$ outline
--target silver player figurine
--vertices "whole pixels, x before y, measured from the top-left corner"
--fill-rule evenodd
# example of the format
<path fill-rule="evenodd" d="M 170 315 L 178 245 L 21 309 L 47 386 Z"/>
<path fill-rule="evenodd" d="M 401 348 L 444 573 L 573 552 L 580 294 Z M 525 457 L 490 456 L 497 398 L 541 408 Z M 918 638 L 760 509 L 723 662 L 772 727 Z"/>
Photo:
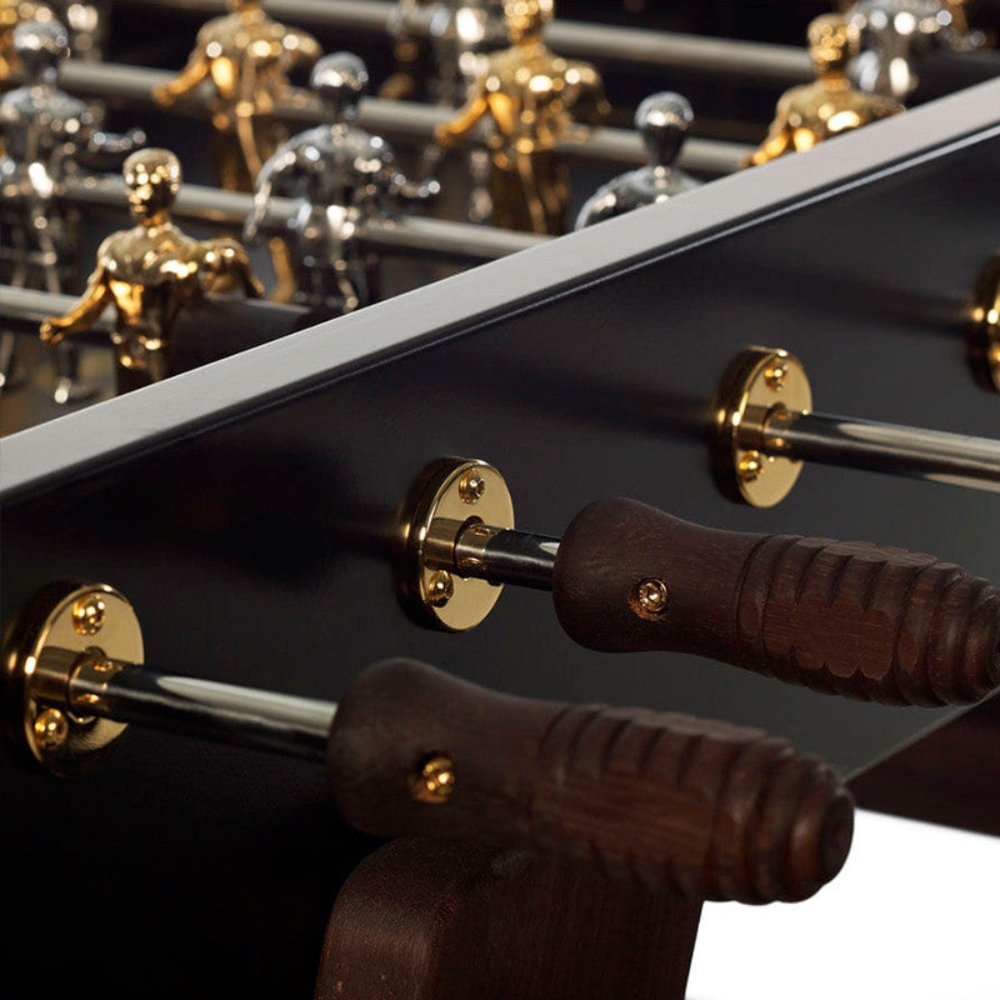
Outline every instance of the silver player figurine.
<path fill-rule="evenodd" d="M 378 257 L 365 244 L 365 226 L 372 219 L 388 217 L 394 200 L 424 201 L 437 193 L 439 186 L 435 180 L 414 186 L 395 168 L 392 148 L 382 139 L 355 126 L 359 102 L 368 85 L 367 67 L 357 56 L 341 52 L 319 59 L 311 74 L 311 86 L 327 107 L 331 123 L 302 132 L 284 143 L 264 165 L 258 177 L 253 210 L 244 228 L 244 239 L 251 244 L 266 225 L 271 196 L 296 196 L 297 208 L 280 235 L 289 245 L 298 280 L 297 302 L 345 314 L 377 299 Z"/>
<path fill-rule="evenodd" d="M 110 16 L 110 3 L 106 0 L 93 0 L 85 4 L 77 0 L 48 0 L 49 4 L 56 8 L 62 20 L 69 30 L 71 47 L 74 58 L 89 62 L 99 62 L 103 57 L 103 50 L 108 34 L 108 23 Z"/>
<path fill-rule="evenodd" d="M 57 20 L 20 24 L 14 35 L 15 52 L 28 82 L 0 98 L 0 257 L 7 282 L 17 287 L 41 288 L 54 293 L 63 292 L 76 264 L 79 214 L 62 201 L 62 183 L 67 177 L 83 173 L 87 167 L 109 166 L 145 143 L 145 135 L 136 129 L 123 136 L 101 130 L 97 112 L 89 105 L 63 92 L 58 86 L 59 66 L 69 53 L 67 31 Z M 57 355 L 58 377 L 54 397 L 61 404 L 85 398 L 91 391 L 76 382 L 77 359 L 73 348 L 66 346 Z M 5 368 L 0 373 L 0 385 L 8 383 L 13 367 L 12 342 L 4 344 Z"/>
<path fill-rule="evenodd" d="M 503 0 L 398 0 L 389 23 L 389 31 L 395 40 L 396 70 L 381 87 L 379 97 L 392 100 L 418 100 L 422 90 L 427 100 L 439 106 L 458 109 L 466 103 L 471 89 L 484 70 L 488 54 L 509 47 L 510 41 Z M 489 189 L 491 166 L 489 151 L 478 148 L 463 150 L 470 189 L 468 195 L 468 218 L 475 222 L 485 222 L 492 217 L 492 204 Z M 433 177 L 439 175 L 445 151 L 432 142 L 425 147 L 419 166 L 420 177 Z"/>
<path fill-rule="evenodd" d="M 918 84 L 917 65 L 921 57 L 934 48 L 943 48 L 958 52 L 969 51 L 982 47 L 986 40 L 984 33 L 969 29 L 964 0 L 860 0 L 847 8 L 844 16 L 862 31 L 862 51 L 849 68 L 849 75 L 859 90 L 893 97 L 901 102 L 910 95 Z"/>
<path fill-rule="evenodd" d="M 382 87 L 380 97 L 397 100 L 415 99 L 419 88 L 425 46 L 421 22 L 426 19 L 426 49 L 432 63 L 426 84 L 428 100 L 442 106 L 459 107 L 465 103 L 469 88 L 482 72 L 482 55 L 509 46 L 503 0 L 399 0 L 389 23 L 389 32 L 395 37 L 396 71 Z"/>
<path fill-rule="evenodd" d="M 574 227 L 580 229 L 645 206 L 665 201 L 699 186 L 701 183 L 674 165 L 693 121 L 693 113 L 689 102 L 678 93 L 662 92 L 647 97 L 638 107 L 635 118 L 635 127 L 642 137 L 650 158 L 650 165 L 617 177 L 598 189 L 584 205 Z"/>

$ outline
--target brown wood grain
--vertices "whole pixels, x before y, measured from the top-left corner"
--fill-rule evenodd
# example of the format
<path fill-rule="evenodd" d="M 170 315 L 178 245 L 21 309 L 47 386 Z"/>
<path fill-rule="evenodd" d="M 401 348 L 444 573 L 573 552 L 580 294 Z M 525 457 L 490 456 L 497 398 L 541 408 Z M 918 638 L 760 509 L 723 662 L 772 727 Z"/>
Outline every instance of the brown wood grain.
<path fill-rule="evenodd" d="M 376 665 L 361 674 L 342 699 L 331 735 L 328 762 L 336 802 L 348 822 L 372 834 L 451 837 L 525 847 L 543 855 L 589 865 L 620 882 L 692 898 L 759 903 L 807 898 L 838 873 L 848 854 L 853 826 L 853 803 L 835 774 L 821 761 L 797 754 L 788 743 L 755 730 L 673 714 L 542 702 L 490 692 L 420 664 L 399 660 Z M 408 792 L 408 779 L 427 757 L 443 753 L 455 760 L 456 784 L 451 798 L 441 805 L 415 801 Z"/>
<path fill-rule="evenodd" d="M 1000 593 L 987 582 L 932 557 L 866 543 L 718 531 L 687 523 L 635 501 L 612 499 L 592 504 L 575 519 L 560 544 L 554 575 L 554 599 L 558 616 L 568 634 L 586 647 L 606 651 L 672 650 L 697 654 L 828 693 L 893 704 L 932 705 L 974 703 L 995 688 L 1000 680 Z M 640 615 L 635 609 L 635 587 L 646 579 L 661 579 L 669 588 L 669 606 L 661 616 Z"/>
<path fill-rule="evenodd" d="M 340 891 L 327 932 L 316 990 L 316 1000 L 605 1000 L 616 996 L 632 1000 L 683 1000 L 702 905 L 617 885 L 581 868 L 559 865 L 517 850 L 499 850 L 468 842 L 410 839 L 393 842 L 362 862 Z"/>

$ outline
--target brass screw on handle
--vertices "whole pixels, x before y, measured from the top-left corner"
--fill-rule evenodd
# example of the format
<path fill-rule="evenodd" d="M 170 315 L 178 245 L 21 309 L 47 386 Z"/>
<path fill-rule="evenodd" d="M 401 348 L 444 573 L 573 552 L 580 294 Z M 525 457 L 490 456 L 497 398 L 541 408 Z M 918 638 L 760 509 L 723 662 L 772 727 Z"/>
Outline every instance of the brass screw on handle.
<path fill-rule="evenodd" d="M 436 754 L 426 760 L 420 767 L 417 773 L 411 777 L 410 784 L 411 795 L 417 801 L 429 804 L 442 804 L 450 798 L 455 786 L 455 770 L 453 761 L 448 755 Z"/>
<path fill-rule="evenodd" d="M 657 618 L 665 613 L 669 605 L 669 588 L 663 580 L 655 579 L 647 579 L 640 582 L 635 589 L 633 608 L 640 617 L 649 618 Z"/>

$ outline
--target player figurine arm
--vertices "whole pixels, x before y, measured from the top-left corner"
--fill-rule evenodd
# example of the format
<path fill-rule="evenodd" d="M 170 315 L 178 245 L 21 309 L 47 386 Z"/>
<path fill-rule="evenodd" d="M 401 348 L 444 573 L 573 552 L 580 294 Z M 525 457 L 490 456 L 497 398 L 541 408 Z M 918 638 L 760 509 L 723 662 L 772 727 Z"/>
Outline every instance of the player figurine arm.
<path fill-rule="evenodd" d="M 211 61 L 207 54 L 207 46 L 200 38 L 186 67 L 172 79 L 153 88 L 152 95 L 157 104 L 165 108 L 194 91 L 209 75 L 211 68 Z"/>
<path fill-rule="evenodd" d="M 448 148 L 454 145 L 472 131 L 481 120 L 492 110 L 486 78 L 478 83 L 475 93 L 452 121 L 437 126 L 434 133 L 434 140 L 441 147 Z M 498 127 L 504 132 L 504 123 L 498 120 Z"/>
<path fill-rule="evenodd" d="M 441 184 L 437 179 L 431 178 L 418 183 L 410 180 L 399 171 L 389 167 L 387 173 L 385 187 L 386 192 L 389 196 L 413 203 L 425 203 L 438 196 L 441 191 Z"/>
<path fill-rule="evenodd" d="M 75 307 L 61 317 L 50 317 L 40 325 L 39 335 L 42 342 L 52 345 L 57 344 L 67 336 L 89 330 L 111 302 L 112 298 L 106 269 L 102 263 L 90 277 L 86 291 Z"/>
<path fill-rule="evenodd" d="M 288 32 L 285 37 L 285 47 L 288 54 L 288 68 L 301 67 L 311 67 L 323 54 L 322 47 L 316 38 L 305 32 L 297 30 Z"/>
<path fill-rule="evenodd" d="M 794 132 L 789 115 L 789 109 L 786 101 L 782 100 L 778 105 L 775 118 L 764 142 L 752 153 L 746 157 L 742 165 L 744 168 L 764 164 L 794 150 Z"/>
<path fill-rule="evenodd" d="M 576 98 L 573 103 L 573 115 L 578 122 L 586 126 L 595 127 L 604 123 L 610 114 L 611 106 L 606 96 L 602 79 L 596 70 L 588 64 L 577 64 L 574 68 L 578 77 Z"/>
<path fill-rule="evenodd" d="M 115 133 L 98 130 L 92 133 L 88 138 L 86 146 L 79 156 L 79 161 L 87 166 L 102 169 L 119 164 L 126 157 L 145 146 L 148 140 L 145 132 L 141 129 L 135 127 L 124 133 Z"/>
<path fill-rule="evenodd" d="M 248 298 L 261 298 L 264 294 L 264 287 L 253 273 L 246 250 L 235 240 L 228 238 L 221 238 L 208 241 L 203 261 L 202 286 L 205 293 L 218 292 L 226 292 L 240 288 Z"/>
<path fill-rule="evenodd" d="M 271 199 L 286 181 L 292 178 L 297 173 L 298 163 L 298 150 L 287 144 L 281 147 L 265 162 L 258 175 L 252 210 L 245 223 L 243 231 L 243 240 L 251 246 L 257 242 L 260 230 L 266 221 Z"/>

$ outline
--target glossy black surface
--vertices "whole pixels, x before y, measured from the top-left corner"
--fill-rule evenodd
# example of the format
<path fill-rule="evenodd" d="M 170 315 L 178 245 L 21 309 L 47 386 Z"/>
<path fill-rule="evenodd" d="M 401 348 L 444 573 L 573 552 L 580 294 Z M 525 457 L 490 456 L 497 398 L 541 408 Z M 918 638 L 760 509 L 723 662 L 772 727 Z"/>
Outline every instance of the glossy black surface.
<path fill-rule="evenodd" d="M 388 655 L 414 656 L 497 689 L 550 698 L 646 705 L 764 726 L 852 771 L 941 719 L 943 713 L 882 708 L 831 699 L 700 660 L 675 655 L 608 656 L 579 650 L 560 632 L 547 594 L 509 587 L 486 624 L 463 637 L 419 630 L 397 605 L 389 566 L 395 509 L 424 463 L 445 454 L 483 458 L 506 474 L 520 527 L 557 535 L 584 504 L 605 495 L 631 496 L 711 526 L 864 539 L 931 552 L 1000 580 L 997 496 L 828 467 L 808 468 L 788 501 L 769 512 L 733 506 L 714 490 L 704 438 L 715 381 L 736 352 L 750 343 L 789 348 L 806 362 L 818 409 L 985 436 L 1000 435 L 1000 398 L 976 387 L 965 363 L 964 304 L 977 272 L 1000 238 L 994 205 L 1000 138 L 982 140 L 824 200 L 806 199 L 717 240 L 691 236 L 677 252 L 648 255 L 633 268 L 496 312 L 481 325 L 444 329 L 436 343 L 414 345 L 227 422 L 219 414 L 202 431 L 10 504 L 3 512 L 3 621 L 34 588 L 57 576 L 101 580 L 129 595 L 143 624 L 148 657 L 157 669 L 334 700 L 359 668 Z M 17 920 L 3 938 L 15 980 L 43 966 L 52 994 L 80 981 L 110 997 L 307 996 L 335 888 L 369 843 L 344 828 L 326 798 L 322 772 L 307 765 L 137 731 L 105 769 L 77 783 L 21 774 L 4 762 L 3 893 L 17 905 Z M 182 389 L 163 384 L 103 411 L 139 419 L 145 403 L 183 399 Z M 213 385 L 208 369 L 183 378 L 193 387 Z M 331 324 L 323 335 L 361 328 L 360 313 L 351 325 Z M 498 272 L 492 264 L 476 273 L 484 289 Z M 71 453 L 76 431 L 66 420 L 62 447 Z M 58 952 L 51 948 L 54 913 L 62 931 Z M 450 301 L 448 309 L 475 311 L 474 302 Z M 559 245 L 567 253 L 591 244 L 571 241 Z"/>

